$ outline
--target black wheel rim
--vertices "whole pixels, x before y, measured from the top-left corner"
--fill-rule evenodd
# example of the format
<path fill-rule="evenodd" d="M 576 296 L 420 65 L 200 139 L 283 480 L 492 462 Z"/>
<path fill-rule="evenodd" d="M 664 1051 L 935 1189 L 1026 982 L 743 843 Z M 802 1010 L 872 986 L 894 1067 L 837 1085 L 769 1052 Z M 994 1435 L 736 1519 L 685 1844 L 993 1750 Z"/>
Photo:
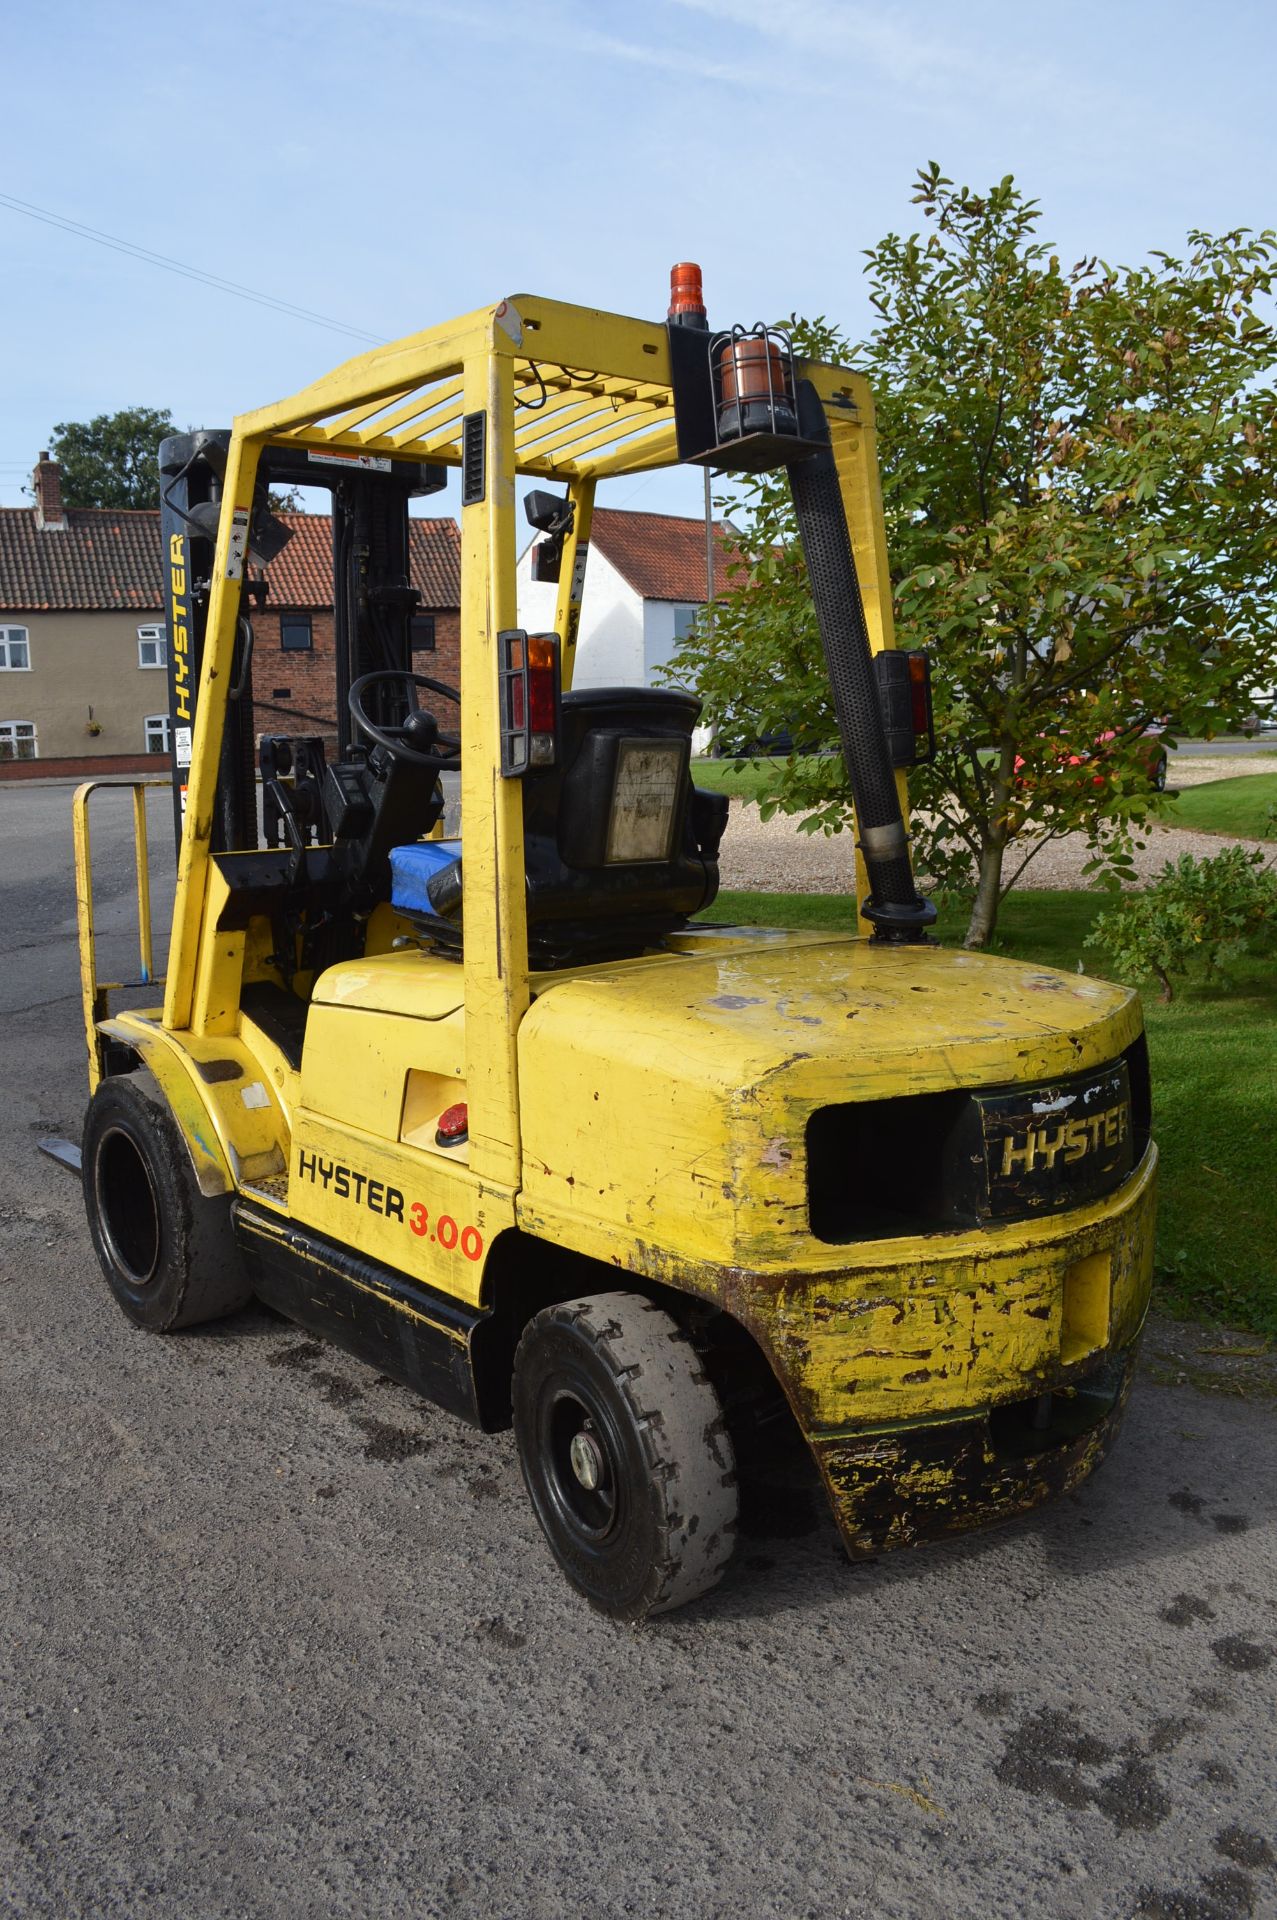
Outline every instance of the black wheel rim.
<path fill-rule="evenodd" d="M 140 1291 L 155 1282 L 160 1259 L 161 1236 L 158 1198 L 148 1161 L 131 1134 L 120 1128 L 112 1128 L 104 1133 L 98 1145 L 95 1170 L 95 1194 L 102 1235 L 113 1264 L 130 1287 Z"/>
<path fill-rule="evenodd" d="M 576 1391 L 561 1389 L 547 1396 L 541 1410 L 540 1450 L 547 1494 L 559 1522 L 584 1546 L 599 1547 L 619 1525 L 623 1503 L 620 1440 L 604 1408 Z"/>

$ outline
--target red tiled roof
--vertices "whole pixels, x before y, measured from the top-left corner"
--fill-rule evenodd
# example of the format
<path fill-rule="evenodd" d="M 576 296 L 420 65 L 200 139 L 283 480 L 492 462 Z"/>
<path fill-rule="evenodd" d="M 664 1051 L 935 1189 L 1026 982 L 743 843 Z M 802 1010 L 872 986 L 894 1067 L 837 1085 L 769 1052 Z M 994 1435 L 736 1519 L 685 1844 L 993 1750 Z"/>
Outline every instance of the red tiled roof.
<path fill-rule="evenodd" d="M 0 509 L 0 613 L 77 610 L 160 610 L 164 604 L 158 510 L 68 509 L 65 530 L 37 529 L 34 508 Z M 331 605 L 331 517 L 286 513 L 280 517 L 293 528 L 293 538 L 267 570 L 270 604 L 323 609 Z M 452 519 L 410 519 L 411 578 L 428 609 L 454 609 L 460 605 L 460 532 Z"/>
<path fill-rule="evenodd" d="M 0 607 L 7 612 L 84 609 L 132 609 L 158 611 L 163 605 L 158 510 L 136 511 L 68 508 L 66 529 L 43 531 L 37 528 L 34 508 L 0 509 Z"/>
<path fill-rule="evenodd" d="M 321 608 L 331 603 L 332 525 L 329 515 L 284 513 L 279 516 L 293 531 L 292 539 L 266 570 L 270 605 Z M 457 609 L 460 604 L 460 534 L 452 518 L 426 519 L 412 517 L 409 522 L 410 580 L 422 595 L 422 606 L 434 609 Z"/>
<path fill-rule="evenodd" d="M 643 599 L 705 604 L 706 596 L 705 524 L 703 519 L 611 509 L 596 509 L 592 520 L 591 541 Z M 729 587 L 728 564 L 732 549 L 730 529 L 715 523 L 715 594 L 725 593 Z"/>

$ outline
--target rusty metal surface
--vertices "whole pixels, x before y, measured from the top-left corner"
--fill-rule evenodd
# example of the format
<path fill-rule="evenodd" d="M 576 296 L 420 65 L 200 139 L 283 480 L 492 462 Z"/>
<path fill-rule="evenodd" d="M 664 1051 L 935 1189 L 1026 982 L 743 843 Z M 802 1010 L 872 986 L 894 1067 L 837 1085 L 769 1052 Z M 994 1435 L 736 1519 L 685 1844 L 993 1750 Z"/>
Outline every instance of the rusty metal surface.
<path fill-rule="evenodd" d="M 853 1555 L 871 1554 L 1005 1521 L 1075 1487 L 1103 1461 L 1121 1425 L 1139 1348 L 1136 1340 L 1118 1357 L 1116 1382 L 1101 1397 L 1113 1396 L 1111 1407 L 1083 1432 L 1024 1455 L 997 1444 L 989 1418 L 902 1429 L 895 1433 L 840 1439 L 814 1439 L 812 1446 L 844 1544 Z M 1058 1416 L 1067 1425 L 1069 1400 L 1063 1399 Z"/>
<path fill-rule="evenodd" d="M 844 1251 L 846 1263 L 841 1273 L 784 1275 L 738 1273 L 720 1277 L 720 1299 L 753 1331 L 786 1387 L 802 1428 L 812 1434 L 961 1412 L 1021 1397 L 1068 1379 L 1071 1361 L 1084 1361 L 1101 1349 L 1124 1346 L 1135 1336 L 1147 1310 L 1152 1278 L 1156 1156 L 1151 1148 L 1133 1178 L 1106 1200 L 1074 1213 L 976 1234 L 946 1234 Z M 1095 1258 L 1106 1261 L 1105 1293 L 1089 1344 L 1073 1344 L 1070 1293 Z"/>

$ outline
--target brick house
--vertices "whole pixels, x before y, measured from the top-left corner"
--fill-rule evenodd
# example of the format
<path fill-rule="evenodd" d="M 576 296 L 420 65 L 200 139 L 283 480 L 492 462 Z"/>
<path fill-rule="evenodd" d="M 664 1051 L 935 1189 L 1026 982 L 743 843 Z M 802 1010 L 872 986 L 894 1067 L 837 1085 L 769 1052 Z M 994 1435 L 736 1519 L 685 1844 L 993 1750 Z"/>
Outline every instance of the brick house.
<path fill-rule="evenodd" d="M 58 466 L 43 453 L 33 473 L 33 507 L 0 510 L 0 779 L 147 771 L 169 762 L 167 662 L 158 510 L 64 509 Z M 328 515 L 284 514 L 295 535 L 267 570 L 267 608 L 253 615 L 256 732 L 330 732 L 333 726 L 334 651 L 331 600 L 331 521 Z M 411 579 L 423 597 L 415 619 L 414 660 L 419 669 L 454 685 L 458 679 L 460 575 L 459 532 L 453 519 L 411 519 Z"/>
<path fill-rule="evenodd" d="M 266 610 L 253 616 L 254 640 L 253 677 L 257 732 L 331 734 L 334 727 L 335 644 L 331 601 L 332 523 L 329 515 L 283 513 L 279 516 L 293 531 L 293 537 L 264 571 L 269 588 Z M 454 686 L 459 684 L 460 535 L 454 519 L 409 518 L 410 580 L 422 597 L 413 619 L 413 669 Z"/>

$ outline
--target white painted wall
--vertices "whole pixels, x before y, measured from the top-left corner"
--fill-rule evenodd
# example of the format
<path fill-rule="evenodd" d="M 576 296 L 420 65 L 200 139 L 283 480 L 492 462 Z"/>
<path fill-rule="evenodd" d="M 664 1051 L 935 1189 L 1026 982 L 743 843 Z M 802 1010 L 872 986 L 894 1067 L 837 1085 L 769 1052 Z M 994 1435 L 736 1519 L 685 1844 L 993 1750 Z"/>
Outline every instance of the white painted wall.
<path fill-rule="evenodd" d="M 643 602 L 611 563 L 592 546 L 587 563 L 574 684 L 577 688 L 650 685 L 645 673 L 645 623 Z M 531 633 L 553 629 L 558 587 L 531 580 L 531 544 L 518 560 L 516 572 L 519 625 Z"/>
<path fill-rule="evenodd" d="M 684 607 L 683 603 L 650 600 L 644 603 L 644 652 L 645 684 L 650 685 L 669 684 L 662 678 L 658 678 L 657 669 L 666 667 L 678 644 L 676 633 L 677 616 Z"/>
<path fill-rule="evenodd" d="M 574 684 L 575 688 L 663 685 L 655 670 L 669 661 L 676 647 L 676 619 L 680 602 L 642 601 L 607 558 L 592 547 L 587 564 Z M 518 560 L 516 575 L 519 625 L 530 633 L 553 630 L 557 599 L 557 586 L 531 580 L 531 543 Z M 706 752 L 709 742 L 708 729 L 698 728 L 694 735 L 694 752 Z"/>

